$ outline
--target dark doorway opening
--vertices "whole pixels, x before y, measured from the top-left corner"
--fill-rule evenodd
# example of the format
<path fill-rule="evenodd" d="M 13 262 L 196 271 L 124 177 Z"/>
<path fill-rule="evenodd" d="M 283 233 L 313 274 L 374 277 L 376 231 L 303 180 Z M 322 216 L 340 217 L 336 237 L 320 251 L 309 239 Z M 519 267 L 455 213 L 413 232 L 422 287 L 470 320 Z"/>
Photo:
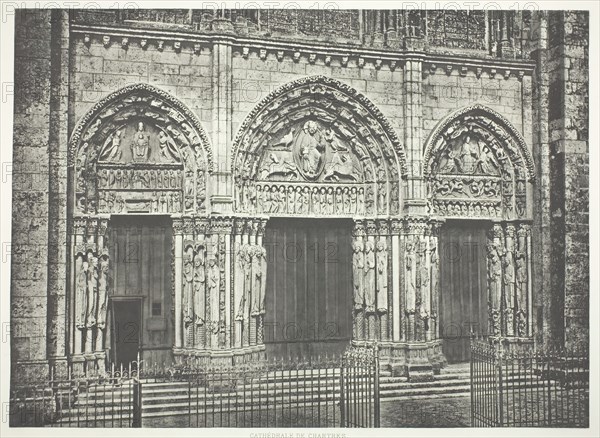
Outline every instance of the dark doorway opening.
<path fill-rule="evenodd" d="M 486 335 L 488 330 L 487 319 L 488 308 L 487 289 L 487 239 L 486 234 L 490 227 L 490 223 L 482 221 L 447 221 L 442 228 L 440 238 L 440 336 L 443 340 L 443 351 L 449 363 L 454 363 L 468 361 L 470 356 L 470 350 L 469 346 L 471 330 L 482 335 Z"/>
<path fill-rule="evenodd" d="M 137 359 L 140 348 L 141 326 L 142 324 L 141 299 L 120 299 L 111 301 L 112 320 L 113 348 L 114 355 L 113 362 L 118 369 L 121 365 L 126 368 Z"/>
<path fill-rule="evenodd" d="M 266 311 L 264 328 L 267 356 L 302 356 L 309 357 L 342 352 L 348 345 L 352 336 L 352 285 L 351 220 L 325 219 L 271 219 L 268 223 L 264 239 L 268 262 L 266 296 Z"/>
<path fill-rule="evenodd" d="M 111 217 L 109 234 L 110 260 L 110 294 L 116 312 L 115 317 L 126 318 L 113 330 L 119 330 L 120 338 L 129 338 L 128 346 L 132 348 L 132 326 L 124 327 L 132 317 L 123 309 L 124 314 L 119 314 L 119 307 L 124 306 L 128 310 L 132 301 L 136 301 L 139 321 L 133 321 L 137 326 L 137 339 L 141 359 L 149 363 L 171 364 L 174 333 L 174 326 L 172 309 L 172 283 L 171 279 L 172 243 L 172 222 L 170 217 L 161 215 L 129 215 Z M 113 339 L 110 344 L 112 348 L 117 348 L 117 342 Z M 108 335 L 112 338 L 116 335 L 114 331 Z M 117 355 L 118 361 L 124 360 Z"/>

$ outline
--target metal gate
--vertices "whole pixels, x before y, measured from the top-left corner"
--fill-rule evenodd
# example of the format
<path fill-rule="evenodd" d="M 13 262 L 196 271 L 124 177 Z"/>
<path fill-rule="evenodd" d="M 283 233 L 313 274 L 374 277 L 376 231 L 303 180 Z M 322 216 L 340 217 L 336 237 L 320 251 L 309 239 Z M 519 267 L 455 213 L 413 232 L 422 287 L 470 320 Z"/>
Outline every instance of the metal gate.
<path fill-rule="evenodd" d="M 78 377 L 61 380 L 55 379 L 35 385 L 23 386 L 11 387 L 8 419 L 10 427 L 89 427 L 120 428 L 141 427 L 141 384 L 137 378 L 126 372 L 116 372 L 98 376 Z"/>
<path fill-rule="evenodd" d="M 143 367 L 140 376 L 145 388 L 169 382 L 185 389 L 183 393 L 187 396 L 178 426 L 197 427 L 379 427 L 379 376 L 377 347 L 351 347 L 343 355 L 307 358 L 284 358 L 234 365 L 210 366 L 203 364 L 200 359 L 187 357 L 182 365 L 166 371 L 160 367 Z M 144 393 L 141 397 L 142 415 L 147 411 L 149 416 L 155 402 Z M 160 425 L 159 421 L 153 419 L 151 424 L 143 423 L 147 426 Z"/>
<path fill-rule="evenodd" d="M 378 346 L 371 347 L 352 348 L 345 353 L 342 359 L 340 378 L 340 395 L 341 427 L 380 427 L 379 367 Z"/>
<path fill-rule="evenodd" d="M 514 351 L 506 351 L 501 343 L 491 344 L 487 342 L 472 340 L 471 345 L 471 422 L 473 427 L 589 427 L 589 357 L 587 351 L 536 350 Z"/>
<path fill-rule="evenodd" d="M 83 427 L 324 427 L 379 427 L 379 363 L 377 346 L 350 347 L 343 355 L 316 357 L 283 358 L 232 365 L 210 365 L 199 358 L 186 357 L 179 366 L 169 367 L 136 361 L 126 369 L 122 367 L 103 374 L 49 382 L 40 386 L 11 388 L 10 426 Z"/>

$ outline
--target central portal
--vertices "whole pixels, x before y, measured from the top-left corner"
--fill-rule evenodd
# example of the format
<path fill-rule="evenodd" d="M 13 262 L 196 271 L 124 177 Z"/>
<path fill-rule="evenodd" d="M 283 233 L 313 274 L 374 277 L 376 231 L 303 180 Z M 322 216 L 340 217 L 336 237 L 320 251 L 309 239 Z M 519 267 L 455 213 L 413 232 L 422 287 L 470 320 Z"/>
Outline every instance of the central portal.
<path fill-rule="evenodd" d="M 308 357 L 342 352 L 349 344 L 352 334 L 352 285 L 351 220 L 325 219 L 270 219 L 267 226 L 264 241 L 268 260 L 266 294 L 266 311 L 264 327 L 264 339 L 267 356 L 303 356 Z"/>

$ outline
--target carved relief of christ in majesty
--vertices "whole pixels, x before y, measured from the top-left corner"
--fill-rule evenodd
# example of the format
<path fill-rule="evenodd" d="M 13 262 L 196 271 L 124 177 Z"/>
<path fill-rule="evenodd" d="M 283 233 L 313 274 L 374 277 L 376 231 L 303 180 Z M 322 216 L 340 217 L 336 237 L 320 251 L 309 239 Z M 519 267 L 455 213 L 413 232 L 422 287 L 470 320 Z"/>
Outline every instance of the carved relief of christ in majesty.
<path fill-rule="evenodd" d="M 322 137 L 319 131 L 317 123 L 313 121 L 307 121 L 304 126 L 303 130 L 298 139 L 298 146 L 300 162 L 300 166 L 304 173 L 311 177 L 315 177 L 320 171 L 322 156 L 325 147 L 322 141 Z"/>

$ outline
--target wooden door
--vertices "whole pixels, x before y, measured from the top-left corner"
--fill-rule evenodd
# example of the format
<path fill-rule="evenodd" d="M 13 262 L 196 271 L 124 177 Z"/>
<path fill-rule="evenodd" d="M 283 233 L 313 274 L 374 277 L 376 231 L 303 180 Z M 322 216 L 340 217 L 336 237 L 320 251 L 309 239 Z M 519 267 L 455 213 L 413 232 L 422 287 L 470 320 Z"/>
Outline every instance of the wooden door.
<path fill-rule="evenodd" d="M 269 356 L 315 356 L 343 351 L 351 340 L 352 328 L 351 308 L 352 304 L 351 220 L 271 219 L 267 226 L 264 243 L 268 258 L 265 327 L 265 342 Z"/>
<path fill-rule="evenodd" d="M 109 243 L 110 247 L 113 306 L 118 306 L 125 300 L 137 299 L 140 303 L 140 347 L 142 358 L 148 362 L 167 363 L 172 362 L 172 354 L 174 327 L 171 309 L 172 305 L 171 264 L 172 228 L 170 219 L 162 216 L 111 217 Z M 119 327 L 120 333 L 124 332 L 123 327 Z M 121 324 L 117 319 L 114 324 Z"/>
<path fill-rule="evenodd" d="M 443 340 L 443 351 L 449 363 L 468 361 L 470 356 L 469 347 L 470 329 L 483 334 L 487 333 L 487 284 L 486 275 L 487 271 L 486 246 L 487 242 L 486 233 L 489 228 L 489 223 L 476 221 L 449 221 L 442 228 L 440 238 L 440 262 L 441 266 L 440 279 L 440 335 Z"/>
<path fill-rule="evenodd" d="M 137 356 L 140 350 L 140 345 L 141 335 L 140 331 L 141 325 L 141 314 L 142 304 L 140 299 L 127 299 L 119 300 L 111 299 L 112 342 L 113 354 L 111 359 L 117 368 L 121 366 L 127 370 L 130 364 L 137 360 Z"/>

